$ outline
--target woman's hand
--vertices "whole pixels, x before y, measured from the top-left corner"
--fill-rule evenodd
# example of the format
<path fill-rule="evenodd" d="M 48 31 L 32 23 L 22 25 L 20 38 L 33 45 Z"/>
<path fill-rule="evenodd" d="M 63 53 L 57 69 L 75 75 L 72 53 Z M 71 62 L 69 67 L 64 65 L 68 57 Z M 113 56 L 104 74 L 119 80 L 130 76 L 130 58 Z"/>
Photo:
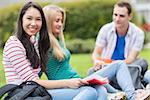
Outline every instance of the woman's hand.
<path fill-rule="evenodd" d="M 72 88 L 78 88 L 83 85 L 87 85 L 89 83 L 87 81 L 79 78 L 74 78 L 72 79 L 68 79 L 68 82 L 67 87 Z"/>

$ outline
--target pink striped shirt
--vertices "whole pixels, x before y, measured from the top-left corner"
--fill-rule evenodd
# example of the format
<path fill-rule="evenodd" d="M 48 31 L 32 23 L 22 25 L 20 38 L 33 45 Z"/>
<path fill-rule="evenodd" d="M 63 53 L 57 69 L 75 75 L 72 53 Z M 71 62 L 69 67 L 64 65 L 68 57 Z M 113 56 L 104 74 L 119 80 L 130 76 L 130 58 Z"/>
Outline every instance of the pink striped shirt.
<path fill-rule="evenodd" d="M 19 84 L 25 81 L 34 80 L 39 79 L 38 73 L 39 73 L 41 69 L 40 68 L 34 69 L 32 67 L 30 62 L 27 58 L 26 55 L 26 51 L 24 47 L 20 41 L 16 36 L 11 36 L 6 43 L 3 51 L 3 64 L 5 72 L 6 82 L 8 83 L 15 84 Z M 37 42 L 34 44 L 37 49 Z"/>

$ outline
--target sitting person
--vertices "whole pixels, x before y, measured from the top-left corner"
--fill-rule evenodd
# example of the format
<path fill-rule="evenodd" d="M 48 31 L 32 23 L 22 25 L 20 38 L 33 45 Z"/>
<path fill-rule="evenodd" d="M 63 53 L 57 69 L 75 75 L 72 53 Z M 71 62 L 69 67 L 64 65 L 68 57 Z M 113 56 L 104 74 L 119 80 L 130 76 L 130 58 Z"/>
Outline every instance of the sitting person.
<path fill-rule="evenodd" d="M 89 74 L 90 74 L 102 68 L 103 65 L 106 64 L 102 59 L 109 59 L 113 61 L 120 60 L 124 61 L 127 65 L 138 65 L 141 67 L 142 71 L 141 70 L 141 74 L 143 77 L 146 71 L 147 71 L 148 65 L 146 60 L 138 57 L 139 54 L 142 49 L 144 40 L 144 32 L 134 24 L 128 21 L 130 21 L 132 17 L 132 12 L 131 5 L 127 2 L 123 1 L 119 1 L 114 5 L 113 16 L 113 22 L 107 24 L 103 26 L 100 30 L 96 40 L 96 45 L 92 54 L 92 56 L 94 67 L 89 70 Z"/>
<path fill-rule="evenodd" d="M 46 88 L 48 92 L 50 92 L 51 95 L 53 99 L 54 100 L 96 100 L 97 98 L 97 93 L 95 89 L 89 86 L 84 86 L 82 85 L 87 85 L 89 83 L 85 80 L 82 80 L 78 78 L 74 79 L 53 80 L 44 80 L 40 79 L 38 75 L 41 70 L 41 68 L 44 72 L 47 68 L 46 67 L 48 55 L 47 57 L 50 44 L 47 28 L 44 14 L 42 9 L 41 6 L 34 2 L 27 2 L 22 8 L 19 15 L 15 34 L 8 39 L 5 45 L 3 52 L 3 63 L 5 72 L 6 80 L 8 84 L 18 84 L 18 85 L 26 81 L 34 81 Z M 39 33 L 39 39 L 40 40 L 36 39 L 36 34 Z M 61 92 L 54 93 L 52 93 L 56 91 L 60 91 Z M 58 99 L 54 99 L 58 97 L 60 98 Z"/>
<path fill-rule="evenodd" d="M 66 48 L 65 43 L 64 37 L 63 35 L 63 31 L 65 24 L 66 13 L 65 13 L 64 9 L 61 8 L 55 5 L 48 5 L 43 8 L 43 9 L 46 19 L 49 34 L 51 46 L 49 53 L 49 57 L 46 69 L 46 74 L 49 80 L 54 80 L 69 79 L 73 79 L 80 78 L 79 74 L 74 70 L 73 69 L 69 62 L 70 61 L 70 57 L 71 55 L 68 49 Z M 98 78 L 104 77 L 102 78 L 107 77 L 110 81 L 116 78 L 119 84 L 123 91 L 127 94 L 127 98 L 130 100 L 135 100 L 135 91 L 134 87 L 132 83 L 132 80 L 127 67 L 125 63 L 122 61 L 118 61 L 113 63 L 91 75 L 83 79 L 84 80 L 91 79 L 89 78 L 96 77 L 100 77 Z M 111 86 L 112 85 L 107 84 L 105 85 L 98 85 L 92 86 L 97 90 L 98 96 L 98 100 L 107 100 L 108 94 L 109 93 L 116 93 L 119 91 Z M 54 92 L 52 91 L 49 92 L 52 94 L 56 94 L 57 92 L 59 93 L 60 92 L 59 90 Z M 61 99 L 63 97 L 58 97 L 58 99 Z"/>

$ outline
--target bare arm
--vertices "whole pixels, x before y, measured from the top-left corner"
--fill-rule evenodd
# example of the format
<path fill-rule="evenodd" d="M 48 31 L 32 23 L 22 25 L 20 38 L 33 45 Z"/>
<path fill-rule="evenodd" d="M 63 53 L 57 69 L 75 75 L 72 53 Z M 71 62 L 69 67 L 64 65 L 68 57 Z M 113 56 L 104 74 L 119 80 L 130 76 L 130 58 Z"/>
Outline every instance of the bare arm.
<path fill-rule="evenodd" d="M 139 54 L 142 49 L 144 41 L 144 32 L 142 30 L 138 30 L 135 38 L 134 43 L 132 46 L 132 48 L 129 53 L 126 59 L 125 58 L 125 63 L 130 64 L 134 61 L 135 61 L 135 60 Z"/>
<path fill-rule="evenodd" d="M 94 66 L 94 69 L 97 70 L 101 69 L 104 63 L 104 62 L 100 60 L 101 56 L 101 55 L 103 48 L 97 46 L 96 45 L 92 54 L 92 58 Z"/>
<path fill-rule="evenodd" d="M 92 54 L 92 58 L 93 62 L 100 59 L 101 55 L 103 49 L 101 47 L 95 46 L 94 50 Z"/>
<path fill-rule="evenodd" d="M 129 56 L 123 61 L 127 64 L 130 64 L 136 59 L 139 54 L 139 51 L 132 50 L 129 54 Z"/>
<path fill-rule="evenodd" d="M 34 81 L 38 83 L 46 88 L 61 88 L 65 87 L 72 88 L 77 88 L 83 85 L 88 84 L 88 82 L 83 80 L 79 78 L 72 79 L 56 80 L 43 80 L 39 79 L 38 73 L 40 69 L 39 68 L 37 69 L 33 69 L 31 65 L 31 64 L 27 58 L 25 52 L 24 54 L 25 50 L 24 51 L 23 47 L 20 42 L 13 40 L 6 44 L 6 47 L 4 49 L 5 55 L 10 61 L 13 67 L 14 70 L 15 68 L 15 71 L 20 79 L 19 81 L 22 80 L 21 82 L 26 81 Z M 13 80 L 17 80 L 13 78 L 15 77 L 10 77 L 10 76 L 8 77 L 12 79 Z"/>
<path fill-rule="evenodd" d="M 79 78 L 75 78 L 73 79 L 56 80 L 42 80 L 38 79 L 40 80 L 36 80 L 34 81 L 48 89 L 49 89 L 52 88 L 50 89 L 55 88 L 66 88 L 64 87 L 69 88 L 78 88 L 83 85 L 88 84 L 88 82 Z"/>

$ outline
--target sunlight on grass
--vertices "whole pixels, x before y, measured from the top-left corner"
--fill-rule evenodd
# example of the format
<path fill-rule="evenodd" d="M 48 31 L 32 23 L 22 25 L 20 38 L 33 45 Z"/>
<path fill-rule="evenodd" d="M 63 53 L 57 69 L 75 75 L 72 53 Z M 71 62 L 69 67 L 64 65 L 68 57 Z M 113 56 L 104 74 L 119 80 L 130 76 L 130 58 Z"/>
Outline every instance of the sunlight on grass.
<path fill-rule="evenodd" d="M 6 82 L 5 81 L 5 77 L 4 70 L 2 64 L 2 50 L 0 48 L 0 75 L 1 73 L 0 78 L 0 86 L 4 85 Z"/>
<path fill-rule="evenodd" d="M 150 63 L 150 50 L 149 49 L 145 49 L 147 50 L 143 50 L 140 54 L 140 58 L 141 57 L 147 60 L 148 62 L 148 66 Z M 150 70 L 150 65 L 149 68 Z"/>
<path fill-rule="evenodd" d="M 91 66 L 92 68 L 92 63 L 91 54 L 73 54 L 71 57 L 71 62 L 70 62 L 73 68 L 78 72 L 81 77 L 85 77 L 87 75 L 87 71 Z"/>
<path fill-rule="evenodd" d="M 91 66 L 92 68 L 92 65 L 91 54 L 72 54 L 70 64 L 72 65 L 73 69 L 74 69 L 78 72 L 81 77 L 85 77 L 87 75 L 87 71 Z M 1 63 L 0 64 L 0 74 L 1 72 L 0 79 L 0 86 L 4 85 L 6 83 L 5 81 L 5 77 L 3 67 Z M 140 53 L 140 57 L 145 58 L 148 62 L 150 65 L 150 58 L 149 53 L 150 55 L 150 50 L 144 50 Z M 0 50 L 0 62 L 1 62 L 2 62 L 2 50 Z M 42 77 L 42 79 L 47 79 L 45 74 L 43 74 Z M 149 68 L 150 70 L 150 67 Z"/>

